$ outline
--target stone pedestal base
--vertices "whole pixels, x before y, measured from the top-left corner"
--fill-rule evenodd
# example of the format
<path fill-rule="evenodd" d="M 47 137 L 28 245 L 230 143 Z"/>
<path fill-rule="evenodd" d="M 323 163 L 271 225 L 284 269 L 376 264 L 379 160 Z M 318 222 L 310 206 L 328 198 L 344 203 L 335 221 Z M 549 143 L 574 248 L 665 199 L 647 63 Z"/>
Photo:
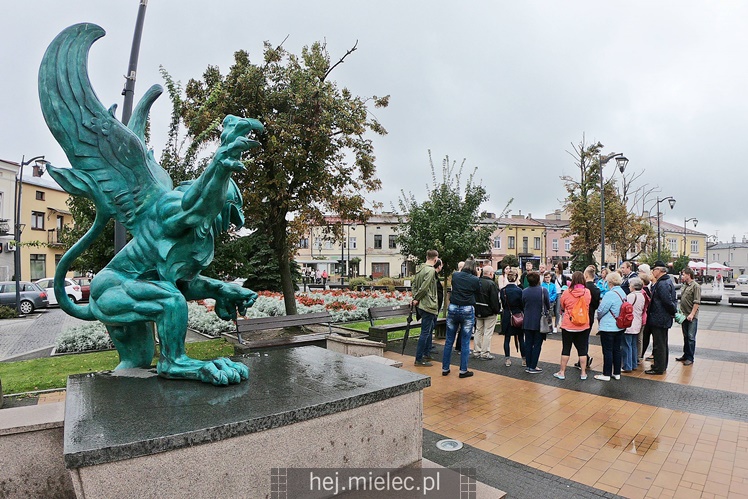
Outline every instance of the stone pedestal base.
<path fill-rule="evenodd" d="M 65 424 L 65 460 L 79 497 L 265 497 L 270 495 L 272 468 L 396 468 L 420 463 L 422 442 L 422 390 L 430 384 L 428 377 L 313 347 L 304 347 L 272 351 L 240 359 L 250 367 L 250 380 L 239 385 L 219 388 L 194 382 L 163 380 L 146 371 L 71 377 L 68 384 Z"/>

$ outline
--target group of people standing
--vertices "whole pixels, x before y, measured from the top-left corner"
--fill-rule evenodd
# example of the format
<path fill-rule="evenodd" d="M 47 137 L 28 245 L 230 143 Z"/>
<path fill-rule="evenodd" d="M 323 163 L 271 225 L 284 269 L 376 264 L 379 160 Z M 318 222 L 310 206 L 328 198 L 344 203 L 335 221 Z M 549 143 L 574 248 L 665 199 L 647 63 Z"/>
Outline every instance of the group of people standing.
<path fill-rule="evenodd" d="M 582 380 L 586 380 L 592 359 L 589 355 L 589 337 L 596 318 L 603 354 L 603 372 L 594 376 L 599 380 L 620 379 L 621 373 L 631 372 L 641 366 L 651 338 L 652 346 L 652 364 L 644 373 L 654 375 L 664 374 L 668 365 L 668 330 L 672 327 L 674 318 L 680 319 L 684 340 L 683 356 L 676 359 L 687 365 L 693 365 L 700 291 L 690 267 L 681 272 L 683 288 L 680 306 L 677 302 L 674 286 L 664 262 L 658 260 L 652 269 L 644 263 L 635 272 L 631 262 L 624 262 L 616 272 L 605 271 L 598 278 L 594 265 L 566 276 L 561 262 L 554 273 L 547 272 L 543 265 L 535 272 L 530 261 L 521 277 L 518 268 L 507 267 L 497 280 L 490 264 L 479 270 L 474 259 L 467 259 L 452 276 L 451 292 L 446 321 L 446 340 L 442 358 L 442 375 L 449 376 L 451 357 L 456 338 L 460 357 L 459 378 L 473 376 L 468 369 L 471 336 L 475 330 L 474 359 L 494 360 L 490 350 L 492 335 L 500 314 L 506 368 L 512 365 L 510 351 L 513 338 L 527 374 L 537 374 L 543 371 L 538 365 L 541 349 L 547 334 L 561 332 L 562 350 L 559 370 L 552 376 L 564 380 L 573 347 L 577 351 Z M 418 308 L 422 319 L 415 364 L 430 367 L 432 350 L 431 340 L 439 309 L 436 287 L 438 252 L 429 250 L 425 264 L 419 268 L 413 282 L 413 305 Z M 628 316 L 627 320 L 620 320 L 623 308 Z"/>

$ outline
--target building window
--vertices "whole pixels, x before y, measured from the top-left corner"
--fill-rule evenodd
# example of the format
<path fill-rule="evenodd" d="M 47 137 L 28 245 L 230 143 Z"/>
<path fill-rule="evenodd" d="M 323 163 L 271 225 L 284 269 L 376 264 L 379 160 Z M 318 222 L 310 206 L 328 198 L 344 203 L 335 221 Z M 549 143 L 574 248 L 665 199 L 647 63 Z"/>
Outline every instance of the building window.
<path fill-rule="evenodd" d="M 44 213 L 40 212 L 32 211 L 32 219 L 31 228 L 35 229 L 44 230 Z"/>
<path fill-rule="evenodd" d="M 357 242 L 356 237 L 349 237 L 349 242 L 348 242 L 350 250 L 351 249 L 356 249 L 357 247 Z"/>
<path fill-rule="evenodd" d="M 565 251 L 568 252 L 570 251 L 570 241 L 569 239 L 565 239 L 564 244 Z"/>
<path fill-rule="evenodd" d="M 508 236 L 508 249 L 515 249 L 515 236 Z"/>
<path fill-rule="evenodd" d="M 678 247 L 677 240 L 678 239 L 672 239 L 672 238 L 667 240 L 669 249 L 670 249 L 671 253 L 676 253 L 678 250 L 677 245 Z"/>
<path fill-rule="evenodd" d="M 529 238 L 527 237 L 523 237 L 522 240 L 522 250 L 524 253 L 528 253 L 529 251 Z"/>
<path fill-rule="evenodd" d="M 299 240 L 299 242 L 298 247 L 302 249 L 308 249 L 309 247 L 309 238 L 305 237 L 304 237 Z"/>
<path fill-rule="evenodd" d="M 394 235 L 389 235 L 389 249 L 395 249 L 397 248 L 396 241 L 396 236 Z"/>
<path fill-rule="evenodd" d="M 691 240 L 690 245 L 691 249 L 691 253 L 696 253 L 696 255 L 699 251 L 699 247 L 698 240 Z"/>
<path fill-rule="evenodd" d="M 36 200 L 44 201 L 45 199 L 45 192 L 41 191 L 36 191 Z"/>
<path fill-rule="evenodd" d="M 31 281 L 41 279 L 47 276 L 46 267 L 46 254 L 30 254 L 30 269 Z"/>
<path fill-rule="evenodd" d="M 541 238 L 539 237 L 534 237 L 534 250 L 540 250 L 541 248 Z"/>
<path fill-rule="evenodd" d="M 329 249 L 333 249 L 333 241 L 331 240 L 325 240 L 324 243 L 324 249 L 331 250 Z"/>
<path fill-rule="evenodd" d="M 374 235 L 374 249 L 382 249 L 382 244 L 383 242 L 382 235 L 376 234 L 378 235 Z"/>
<path fill-rule="evenodd" d="M 499 237 L 495 237 L 493 243 L 494 248 L 497 249 L 501 249 L 501 238 Z"/>
<path fill-rule="evenodd" d="M 552 242 L 552 248 L 555 252 L 556 251 L 559 249 L 559 244 L 558 239 L 553 239 Z"/>

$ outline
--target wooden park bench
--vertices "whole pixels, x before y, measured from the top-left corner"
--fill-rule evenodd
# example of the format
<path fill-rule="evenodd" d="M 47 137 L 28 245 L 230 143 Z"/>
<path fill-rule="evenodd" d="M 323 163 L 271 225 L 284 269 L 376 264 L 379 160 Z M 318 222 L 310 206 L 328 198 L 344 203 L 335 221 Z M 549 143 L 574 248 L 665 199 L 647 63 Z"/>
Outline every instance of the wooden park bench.
<path fill-rule="evenodd" d="M 346 284 L 328 284 L 328 289 L 338 289 L 345 290 L 349 289 L 349 286 Z"/>
<path fill-rule="evenodd" d="M 395 286 L 395 290 L 401 292 L 410 292 L 411 290 L 411 286 Z"/>
<path fill-rule="evenodd" d="M 733 296 L 729 297 L 728 301 L 731 306 L 735 304 L 744 304 L 748 305 L 748 296 Z M 702 299 L 703 301 L 703 296 Z"/>
<path fill-rule="evenodd" d="M 321 284 L 307 284 L 307 289 L 312 290 L 323 290 L 327 287 L 325 285 Z"/>
<path fill-rule="evenodd" d="M 741 296 L 748 296 L 748 291 L 741 291 Z"/>
<path fill-rule="evenodd" d="M 382 342 L 386 344 L 389 332 L 404 330 L 407 326 L 407 320 L 399 323 L 376 325 L 375 320 L 394 317 L 407 317 L 410 310 L 410 305 L 393 305 L 395 306 L 377 307 L 368 308 L 368 313 L 370 322 L 369 335 L 372 339 Z M 436 325 L 436 333 L 437 337 L 443 337 L 446 332 L 446 318 L 437 318 Z M 416 319 L 414 310 L 411 325 L 411 337 L 414 330 L 420 332 L 421 321 Z"/>
<path fill-rule="evenodd" d="M 736 287 L 736 283 L 724 283 L 723 285 L 725 289 L 735 289 Z"/>
<path fill-rule="evenodd" d="M 284 338 L 252 342 L 252 348 L 266 348 L 270 346 L 286 346 L 306 344 L 320 344 L 324 346 L 326 336 L 332 333 L 331 323 L 333 318 L 328 311 L 312 313 L 284 316 L 277 316 L 257 318 L 241 319 L 236 320 L 236 335 L 240 344 L 247 345 L 246 341 L 242 339 L 242 334 L 265 330 L 295 327 L 300 327 L 321 324 L 328 324 L 328 333 L 315 333 Z"/>

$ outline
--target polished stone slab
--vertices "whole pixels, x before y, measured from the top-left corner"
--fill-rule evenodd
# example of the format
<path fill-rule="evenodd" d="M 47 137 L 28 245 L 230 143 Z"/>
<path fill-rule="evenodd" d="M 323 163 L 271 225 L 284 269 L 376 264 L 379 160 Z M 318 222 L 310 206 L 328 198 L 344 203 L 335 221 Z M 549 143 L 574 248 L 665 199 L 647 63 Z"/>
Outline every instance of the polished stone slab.
<path fill-rule="evenodd" d="M 77 468 L 133 458 L 217 441 L 292 424 L 348 410 L 424 389 L 430 385 L 430 377 L 313 347 L 301 347 L 268 351 L 235 359 L 245 363 L 250 368 L 250 379 L 238 385 L 217 387 L 197 382 L 160 379 L 153 371 L 133 370 L 72 376 L 68 379 L 64 441 L 65 463 L 68 468 Z"/>

